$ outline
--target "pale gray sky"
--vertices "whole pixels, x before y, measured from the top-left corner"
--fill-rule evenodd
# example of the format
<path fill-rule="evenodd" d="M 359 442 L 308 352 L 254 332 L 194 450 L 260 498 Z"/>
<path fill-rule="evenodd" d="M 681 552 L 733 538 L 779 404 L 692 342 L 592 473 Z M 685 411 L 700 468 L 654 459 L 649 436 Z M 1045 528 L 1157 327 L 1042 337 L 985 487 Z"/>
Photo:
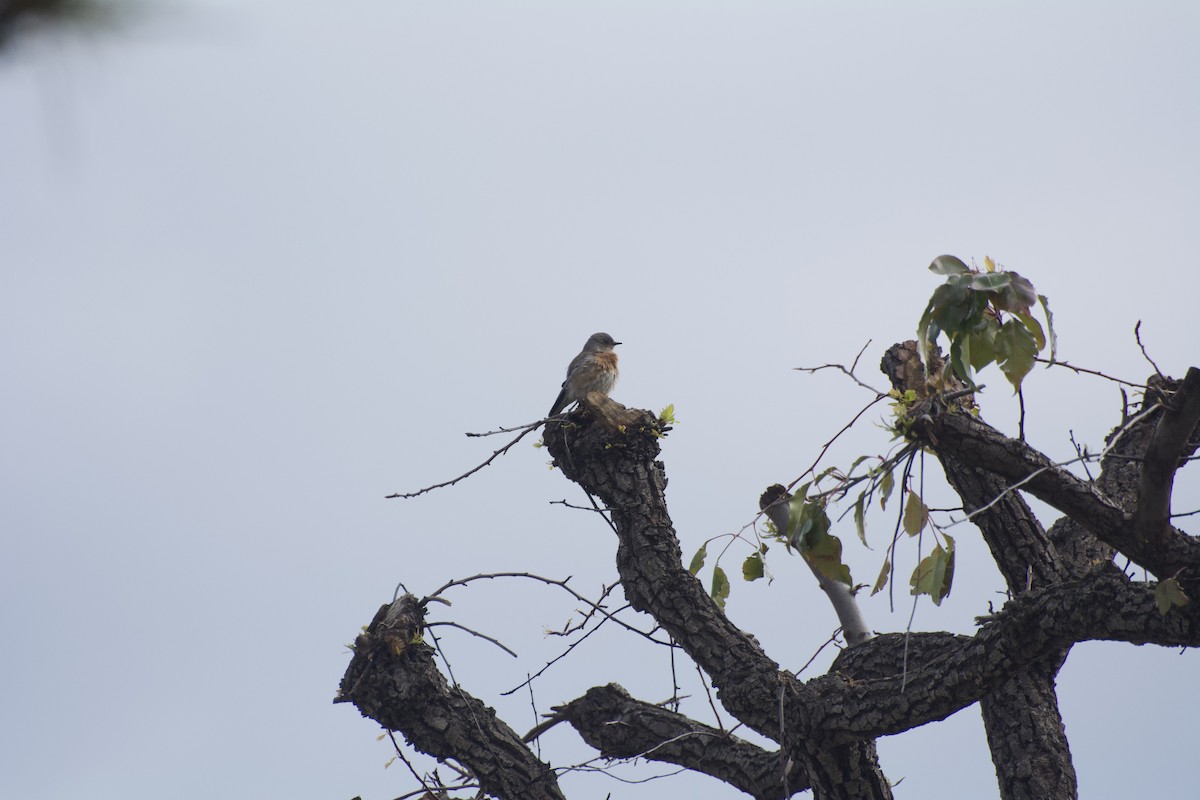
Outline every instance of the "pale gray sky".
<path fill-rule="evenodd" d="M 553 401 L 567 361 L 595 329 L 624 341 L 618 401 L 655 410 L 674 402 L 680 423 L 663 445 L 672 511 L 687 557 L 706 539 L 742 528 L 765 485 L 794 478 L 869 396 L 837 375 L 804 376 L 792 367 L 850 360 L 869 339 L 861 376 L 875 385 L 881 351 L 911 334 L 936 278 L 924 269 L 938 253 L 997 258 L 1050 296 L 1064 359 L 1138 381 L 1150 372 L 1131 335 L 1135 321 L 1160 367 L 1177 375 L 1199 360 L 1195 315 L 1200 245 L 1200 7 L 1193 3 L 908 3 L 702 2 L 310 4 L 187 0 L 103 35 L 35 37 L 0 59 L 0 354 L 5 417 L 0 424 L 0 676 L 10 695 L 0 719 L 0 795 L 25 798 L 394 797 L 415 787 L 371 722 L 330 701 L 349 657 L 345 647 L 402 580 L 417 594 L 479 571 L 530 570 L 593 589 L 614 577 L 612 533 L 590 515 L 548 503 L 583 496 L 525 443 L 465 484 L 408 502 L 382 496 L 448 478 L 479 462 L 494 446 L 461 433 L 537 420 Z M 1074 649 L 1059 684 L 1083 797 L 1177 795 L 1192 757 L 1187 731 L 1200 710 L 1193 653 L 1093 644 Z M 452 631 L 442 637 L 458 679 L 522 731 L 535 724 L 528 693 L 498 697 L 560 650 L 542 629 L 563 625 L 577 604 L 544 588 L 499 581 L 459 591 L 437 614 L 501 638 L 521 660 Z M 997 793 L 977 708 L 880 744 L 884 768 L 904 798 L 992 797 Z M 728 612 L 789 669 L 803 665 L 836 624 L 805 568 L 774 549 L 774 584 L 735 582 Z M 1095 450 L 1120 411 L 1115 384 L 1041 369 L 1027 379 L 1028 438 L 1056 459 L 1073 454 L 1068 431 Z M 670 696 L 669 663 L 614 632 L 600 633 L 534 687 L 539 710 L 616 680 L 647 701 Z M 914 627 L 968 632 L 1003 584 L 974 533 L 960 527 L 957 586 L 940 608 L 921 603 Z M 571 798 L 735 797 L 735 792 L 702 777 L 630 786 L 589 774 L 563 779 Z M 869 519 L 870 552 L 841 526 L 856 579 L 874 579 L 892 520 Z M 984 415 L 1014 432 L 1017 405 L 997 374 L 985 372 Z M 831 464 L 888 448 L 874 416 L 833 452 Z M 864 604 L 876 629 L 903 630 L 910 608 L 902 579 L 895 614 L 881 595 Z M 542 744 L 556 766 L 589 757 L 571 730 L 557 727 Z M 1175 510 L 1200 508 L 1200 480 L 1181 480 Z M 682 670 L 693 714 L 710 721 L 698 679 Z M 748 551 L 734 547 L 724 563 L 734 570 Z"/>

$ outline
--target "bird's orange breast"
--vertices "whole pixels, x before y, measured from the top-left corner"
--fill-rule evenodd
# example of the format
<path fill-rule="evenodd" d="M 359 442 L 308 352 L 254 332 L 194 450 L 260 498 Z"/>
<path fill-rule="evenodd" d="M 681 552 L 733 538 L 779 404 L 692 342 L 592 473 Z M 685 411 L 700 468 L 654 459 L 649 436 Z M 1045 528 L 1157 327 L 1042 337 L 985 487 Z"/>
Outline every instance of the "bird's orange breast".
<path fill-rule="evenodd" d="M 596 363 L 610 370 L 616 370 L 618 360 L 616 352 L 609 351 L 607 352 L 599 352 L 595 354 L 594 359 Z"/>

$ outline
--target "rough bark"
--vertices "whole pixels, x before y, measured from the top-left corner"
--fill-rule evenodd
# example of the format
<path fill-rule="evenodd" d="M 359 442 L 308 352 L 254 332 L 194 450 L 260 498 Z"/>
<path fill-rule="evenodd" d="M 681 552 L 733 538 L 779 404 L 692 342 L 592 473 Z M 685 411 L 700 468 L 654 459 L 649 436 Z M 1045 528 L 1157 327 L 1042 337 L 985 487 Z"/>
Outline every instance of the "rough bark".
<path fill-rule="evenodd" d="M 1194 452 L 1196 447 L 1194 436 L 1200 417 L 1200 369 L 1192 368 L 1181 382 L 1158 381 L 1155 388 L 1163 407 L 1152 435 L 1142 455 L 1138 497 L 1133 520 L 1134 538 L 1139 548 L 1150 551 L 1169 550 L 1174 531 L 1170 523 L 1171 499 L 1174 477 L 1184 458 Z M 1159 577 L 1175 577 L 1188 563 L 1168 563 L 1161 564 Z"/>
<path fill-rule="evenodd" d="M 1049 654 L 1043 661 L 1018 669 L 979 702 L 1002 800 L 1070 800 L 1077 796 L 1077 779 L 1057 701 L 1054 679 L 1068 652 L 1065 648 Z M 1069 575 L 1056 547 L 1020 493 L 1012 491 L 1010 482 L 979 466 L 969 464 L 950 453 L 936 451 L 948 482 L 962 500 L 964 509 L 979 529 L 1006 583 L 1009 594 L 1015 596 L 1033 588 L 1058 583 Z M 891 347 L 881 365 L 895 389 L 921 392 L 928 384 L 913 341 Z"/>
<path fill-rule="evenodd" d="M 697 722 L 670 710 L 634 699 L 621 687 L 610 684 L 590 689 L 581 697 L 555 710 L 558 717 L 569 722 L 586 742 L 604 756 L 616 758 L 642 757 L 677 765 L 712 776 L 759 800 L 781 800 L 812 786 L 801 764 L 793 763 L 785 775 L 779 752 L 768 752 L 729 733 Z"/>
<path fill-rule="evenodd" d="M 422 642 L 426 610 L 413 595 L 405 595 L 392 604 L 381 607 L 365 633 L 356 638 L 354 656 L 342 681 L 336 702 L 353 702 L 364 715 L 376 720 L 387 730 L 402 732 L 407 743 L 439 760 L 453 759 L 470 770 L 483 790 L 501 798 L 528 798 L 532 800 L 564 800 L 552 768 L 537 759 L 517 734 L 496 717 L 495 711 L 467 693 L 462 687 L 451 687 L 435 666 L 433 649 Z"/>
<path fill-rule="evenodd" d="M 954 456 L 966 463 L 979 465 L 1069 516 L 1101 540 L 1159 577 L 1172 577 L 1186 567 L 1200 564 L 1200 541 L 1172 527 L 1161 532 L 1156 546 L 1149 546 L 1135 535 L 1132 513 L 1106 495 L 1091 482 L 1077 477 L 1025 443 L 1005 436 L 965 413 L 939 413 L 921 417 L 913 425 L 918 435 L 938 452 Z"/>
<path fill-rule="evenodd" d="M 808 724 L 807 713 L 816 701 L 810 689 L 769 659 L 754 640 L 731 623 L 696 578 L 683 569 L 679 544 L 665 506 L 665 470 L 658 460 L 660 425 L 650 412 L 642 412 L 638 422 L 615 428 L 601 422 L 612 415 L 609 398 L 587 398 L 569 424 L 549 423 L 543 441 L 565 475 L 606 504 L 618 536 L 617 566 L 627 598 L 634 608 L 651 614 L 711 678 L 724 707 L 750 728 L 781 743 L 785 765 L 798 763 L 808 776 L 817 800 L 849 796 L 891 798 L 891 788 L 878 765 L 874 744 L 868 737 L 825 738 L 821 729 Z"/>
<path fill-rule="evenodd" d="M 1054 680 L 1062 661 L 1050 660 L 1018 671 L 979 702 L 1002 800 L 1066 800 L 1078 796 L 1077 778 L 1058 705 Z"/>

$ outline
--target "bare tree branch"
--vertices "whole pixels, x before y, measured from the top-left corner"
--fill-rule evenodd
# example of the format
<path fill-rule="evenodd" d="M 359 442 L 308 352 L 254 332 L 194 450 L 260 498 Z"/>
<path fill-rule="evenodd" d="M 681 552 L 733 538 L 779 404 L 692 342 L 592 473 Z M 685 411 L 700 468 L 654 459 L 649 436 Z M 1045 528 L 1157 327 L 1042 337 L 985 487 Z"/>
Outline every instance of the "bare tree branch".
<path fill-rule="evenodd" d="M 528 434 L 540 427 L 543 421 L 539 421 L 523 428 L 519 435 L 502 447 L 493 452 L 491 456 L 482 463 L 453 479 L 439 483 L 412 492 L 388 494 L 384 499 L 413 498 L 440 488 L 452 486 L 488 466 L 500 456 L 504 454 Z M 491 435 L 491 433 L 484 434 L 466 434 L 481 436 Z"/>

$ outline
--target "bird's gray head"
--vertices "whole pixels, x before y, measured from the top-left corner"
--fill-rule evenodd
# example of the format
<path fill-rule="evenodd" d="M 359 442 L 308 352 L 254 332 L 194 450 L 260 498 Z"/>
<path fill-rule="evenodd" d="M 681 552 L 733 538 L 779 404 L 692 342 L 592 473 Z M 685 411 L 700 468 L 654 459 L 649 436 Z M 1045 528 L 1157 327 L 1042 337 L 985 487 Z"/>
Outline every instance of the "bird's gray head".
<path fill-rule="evenodd" d="M 585 345 L 583 350 L 593 352 L 611 350 L 614 346 L 622 344 L 614 340 L 612 336 L 607 333 L 602 332 L 598 332 L 591 335 Z"/>

